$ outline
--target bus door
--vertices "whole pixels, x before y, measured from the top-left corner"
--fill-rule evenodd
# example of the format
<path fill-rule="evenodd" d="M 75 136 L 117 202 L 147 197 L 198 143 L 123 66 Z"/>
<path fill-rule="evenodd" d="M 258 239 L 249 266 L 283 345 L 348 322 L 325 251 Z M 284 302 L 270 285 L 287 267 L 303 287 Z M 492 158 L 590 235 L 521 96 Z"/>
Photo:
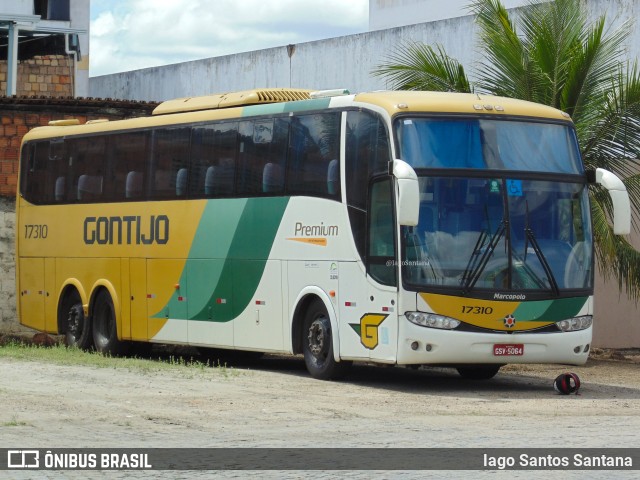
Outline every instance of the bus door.
<path fill-rule="evenodd" d="M 396 225 L 394 214 L 391 177 L 385 176 L 370 185 L 367 249 L 367 279 L 368 299 L 366 316 L 361 319 L 361 334 L 363 342 L 368 349 L 370 359 L 383 362 L 395 362 L 397 347 L 398 321 L 397 303 L 398 295 L 397 291 L 398 279 Z"/>

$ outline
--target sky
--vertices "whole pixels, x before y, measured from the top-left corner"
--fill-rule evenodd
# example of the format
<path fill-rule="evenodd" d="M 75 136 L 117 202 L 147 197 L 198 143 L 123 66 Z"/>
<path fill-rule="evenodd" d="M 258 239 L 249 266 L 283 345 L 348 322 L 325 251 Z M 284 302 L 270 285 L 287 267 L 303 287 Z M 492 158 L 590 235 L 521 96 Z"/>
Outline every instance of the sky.
<path fill-rule="evenodd" d="M 204 58 L 220 56 L 365 32 L 368 28 L 368 0 L 90 0 L 90 75 L 95 76 Z"/>

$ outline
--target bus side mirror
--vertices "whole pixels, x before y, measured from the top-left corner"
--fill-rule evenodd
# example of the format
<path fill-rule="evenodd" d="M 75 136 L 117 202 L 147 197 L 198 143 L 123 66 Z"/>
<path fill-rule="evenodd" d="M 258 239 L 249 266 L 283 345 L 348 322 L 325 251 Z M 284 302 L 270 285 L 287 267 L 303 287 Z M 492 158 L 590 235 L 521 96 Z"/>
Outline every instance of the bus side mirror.
<path fill-rule="evenodd" d="M 417 226 L 419 219 L 419 214 L 420 200 L 418 178 L 413 168 L 404 161 L 397 159 L 393 161 L 393 174 L 397 181 L 397 197 L 396 199 L 398 223 L 403 226 Z"/>
<path fill-rule="evenodd" d="M 630 234 L 631 228 L 631 212 L 629 196 L 625 186 L 621 179 L 611 172 L 601 168 L 597 168 L 594 175 L 592 171 L 586 173 L 591 183 L 596 183 L 601 185 L 609 191 L 613 206 L 613 226 L 614 234 L 619 235 L 625 235 Z"/>

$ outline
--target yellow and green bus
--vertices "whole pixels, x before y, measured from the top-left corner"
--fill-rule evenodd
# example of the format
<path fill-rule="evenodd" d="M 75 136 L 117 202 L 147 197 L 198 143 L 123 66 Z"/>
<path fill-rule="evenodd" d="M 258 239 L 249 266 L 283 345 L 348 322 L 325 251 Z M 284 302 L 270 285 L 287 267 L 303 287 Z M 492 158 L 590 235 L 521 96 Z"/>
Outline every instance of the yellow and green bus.
<path fill-rule="evenodd" d="M 405 365 L 448 365 L 470 378 L 491 378 L 504 363 L 585 363 L 592 338 L 594 255 L 588 192 L 589 183 L 598 182 L 610 191 L 615 209 L 615 232 L 629 233 L 629 199 L 621 181 L 608 171 L 585 172 L 570 117 L 552 108 L 506 98 L 451 93 L 314 91 L 298 89 L 266 89 L 173 100 L 160 104 L 149 117 L 115 121 L 58 121 L 29 132 L 23 139 L 17 205 L 17 286 L 20 323 L 41 331 L 64 335 L 69 345 L 116 355 L 134 341 L 284 354 L 303 354 L 310 374 L 322 380 L 339 376 L 352 361 Z"/>

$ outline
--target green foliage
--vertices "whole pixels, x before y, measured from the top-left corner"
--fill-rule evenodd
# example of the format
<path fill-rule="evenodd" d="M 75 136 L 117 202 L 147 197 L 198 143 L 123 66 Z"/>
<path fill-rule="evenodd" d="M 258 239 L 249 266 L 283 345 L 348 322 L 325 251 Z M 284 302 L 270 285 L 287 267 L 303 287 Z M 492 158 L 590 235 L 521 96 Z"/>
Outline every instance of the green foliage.
<path fill-rule="evenodd" d="M 89 352 L 76 348 L 67 347 L 61 344 L 57 344 L 52 347 L 43 347 L 14 342 L 0 346 L 0 359 L 6 358 L 56 364 L 66 366 L 88 366 L 98 368 L 123 369 L 147 375 L 160 374 L 171 371 L 184 378 L 206 378 L 219 375 L 225 378 L 239 374 L 237 370 L 219 362 L 212 363 L 188 356 L 172 354 L 159 355 L 152 359 L 132 357 L 112 357 L 103 355 L 94 351 Z"/>
<path fill-rule="evenodd" d="M 532 101 L 552 106 L 570 114 L 576 127 L 584 163 L 587 169 L 605 168 L 624 179 L 633 207 L 633 227 L 640 232 L 640 124 L 640 72 L 636 63 L 628 64 L 624 61 L 624 44 L 631 30 L 631 23 L 627 22 L 614 31 L 607 31 L 605 14 L 590 24 L 579 0 L 558 0 L 540 3 L 533 1 L 512 17 L 499 0 L 473 0 L 469 7 L 479 27 L 479 45 L 483 58 L 475 68 L 476 83 L 470 82 L 462 64 L 447 55 L 443 47 L 412 43 L 398 47 L 372 74 L 389 80 L 392 89 L 427 90 L 484 93 Z M 637 301 L 640 297 L 640 255 L 626 239 L 614 235 L 609 220 L 613 211 L 608 196 L 600 187 L 593 187 L 591 194 L 594 233 L 598 263 L 605 277 L 615 275 L 621 288 Z"/>

